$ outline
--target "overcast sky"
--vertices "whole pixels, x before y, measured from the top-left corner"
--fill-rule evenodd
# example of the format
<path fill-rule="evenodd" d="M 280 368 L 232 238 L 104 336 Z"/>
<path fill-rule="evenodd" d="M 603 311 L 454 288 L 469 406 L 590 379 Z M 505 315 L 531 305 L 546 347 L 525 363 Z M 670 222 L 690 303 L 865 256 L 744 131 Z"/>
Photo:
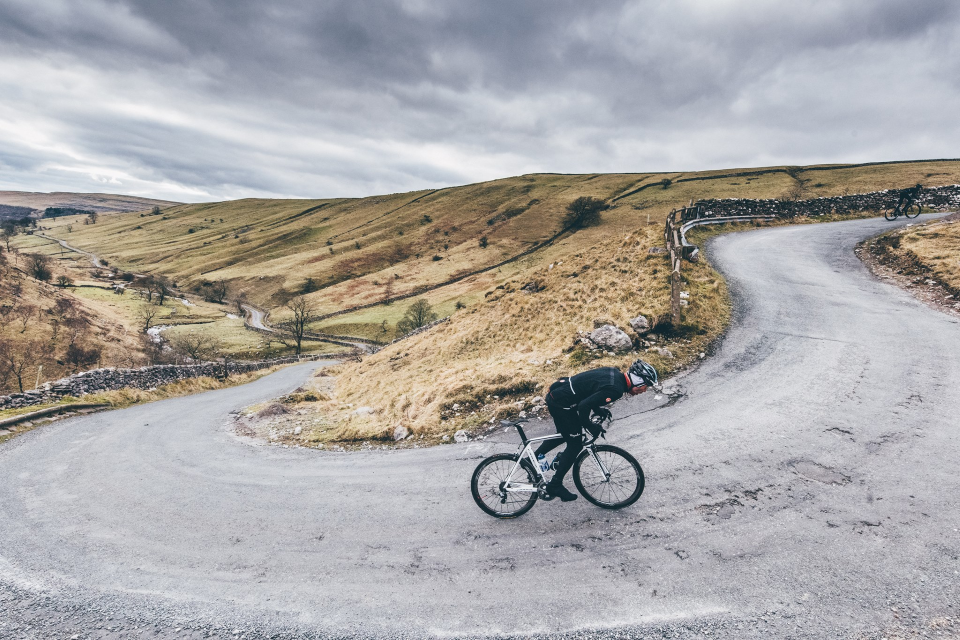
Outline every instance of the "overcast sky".
<path fill-rule="evenodd" d="M 838 0 L 834 1 L 712 0 L 617 1 L 549 0 L 300 0 L 0 0 L 0 190 L 102 191 L 193 201 L 259 196 L 329 197 L 370 195 L 465 183 L 532 172 L 637 172 L 789 164 L 960 157 L 960 1 Z"/>

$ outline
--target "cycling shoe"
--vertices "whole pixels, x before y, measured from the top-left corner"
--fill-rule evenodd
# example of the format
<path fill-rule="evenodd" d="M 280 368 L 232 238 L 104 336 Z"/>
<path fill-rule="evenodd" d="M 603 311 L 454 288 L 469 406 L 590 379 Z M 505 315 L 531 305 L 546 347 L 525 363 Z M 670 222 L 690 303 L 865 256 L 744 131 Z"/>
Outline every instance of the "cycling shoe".
<path fill-rule="evenodd" d="M 568 502 L 576 500 L 579 497 L 574 493 L 562 486 L 554 487 L 548 485 L 543 496 L 543 499 L 549 501 L 555 498 L 560 498 L 562 502 Z"/>

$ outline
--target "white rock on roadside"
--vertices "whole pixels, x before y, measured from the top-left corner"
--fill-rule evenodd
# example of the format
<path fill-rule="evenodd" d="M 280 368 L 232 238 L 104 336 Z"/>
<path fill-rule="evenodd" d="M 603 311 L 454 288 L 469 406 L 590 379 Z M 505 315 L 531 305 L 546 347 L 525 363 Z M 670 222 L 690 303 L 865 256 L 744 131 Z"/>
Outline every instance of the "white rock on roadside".
<path fill-rule="evenodd" d="M 616 352 L 627 351 L 632 349 L 633 343 L 629 336 L 624 332 L 618 328 L 612 325 L 604 325 L 588 334 L 590 340 L 599 347 Z"/>
<path fill-rule="evenodd" d="M 648 319 L 644 315 L 640 315 L 628 321 L 631 327 L 638 335 L 642 335 L 648 332 L 651 327 Z"/>
<path fill-rule="evenodd" d="M 395 441 L 399 441 L 406 438 L 411 434 L 408 428 L 402 425 L 397 425 L 393 433 L 393 437 Z"/>
<path fill-rule="evenodd" d="M 358 416 L 371 415 L 375 412 L 373 408 L 367 406 L 363 406 L 358 408 L 351 413 Z"/>
<path fill-rule="evenodd" d="M 464 430 L 458 430 L 454 435 L 454 441 L 458 443 L 462 443 L 467 442 L 470 440 L 468 433 Z"/>
<path fill-rule="evenodd" d="M 294 430 L 293 433 L 296 437 L 297 436 L 301 435 L 302 431 L 302 427 L 301 426 L 297 426 Z"/>

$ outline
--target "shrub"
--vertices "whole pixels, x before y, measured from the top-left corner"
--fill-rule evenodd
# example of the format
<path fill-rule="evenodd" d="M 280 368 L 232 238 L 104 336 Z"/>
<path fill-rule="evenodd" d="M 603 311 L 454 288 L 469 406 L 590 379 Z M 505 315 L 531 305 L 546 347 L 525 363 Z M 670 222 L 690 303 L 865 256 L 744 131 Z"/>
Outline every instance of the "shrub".
<path fill-rule="evenodd" d="M 304 282 L 301 288 L 301 293 L 310 293 L 318 290 L 320 287 L 319 283 L 312 277 L 308 277 Z"/>
<path fill-rule="evenodd" d="M 600 223 L 601 218 L 599 213 L 609 207 L 602 200 L 588 196 L 581 196 L 569 204 L 567 208 L 567 212 L 563 220 L 564 228 L 581 228 L 595 225 Z"/>
<path fill-rule="evenodd" d="M 397 324 L 397 334 L 402 335 L 407 334 L 436 320 L 438 316 L 432 309 L 427 299 L 421 298 L 413 302 L 406 312 L 404 316 Z"/>

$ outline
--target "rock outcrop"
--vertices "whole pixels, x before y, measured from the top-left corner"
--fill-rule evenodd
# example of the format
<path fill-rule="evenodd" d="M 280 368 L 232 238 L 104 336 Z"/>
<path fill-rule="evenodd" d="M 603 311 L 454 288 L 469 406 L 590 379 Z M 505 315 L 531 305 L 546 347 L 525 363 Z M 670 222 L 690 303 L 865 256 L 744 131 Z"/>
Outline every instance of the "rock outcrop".
<path fill-rule="evenodd" d="M 608 324 L 598 328 L 588 334 L 589 340 L 599 348 L 607 351 L 620 352 L 630 351 L 633 347 L 633 343 L 631 339 L 625 332 L 613 325 Z"/>

